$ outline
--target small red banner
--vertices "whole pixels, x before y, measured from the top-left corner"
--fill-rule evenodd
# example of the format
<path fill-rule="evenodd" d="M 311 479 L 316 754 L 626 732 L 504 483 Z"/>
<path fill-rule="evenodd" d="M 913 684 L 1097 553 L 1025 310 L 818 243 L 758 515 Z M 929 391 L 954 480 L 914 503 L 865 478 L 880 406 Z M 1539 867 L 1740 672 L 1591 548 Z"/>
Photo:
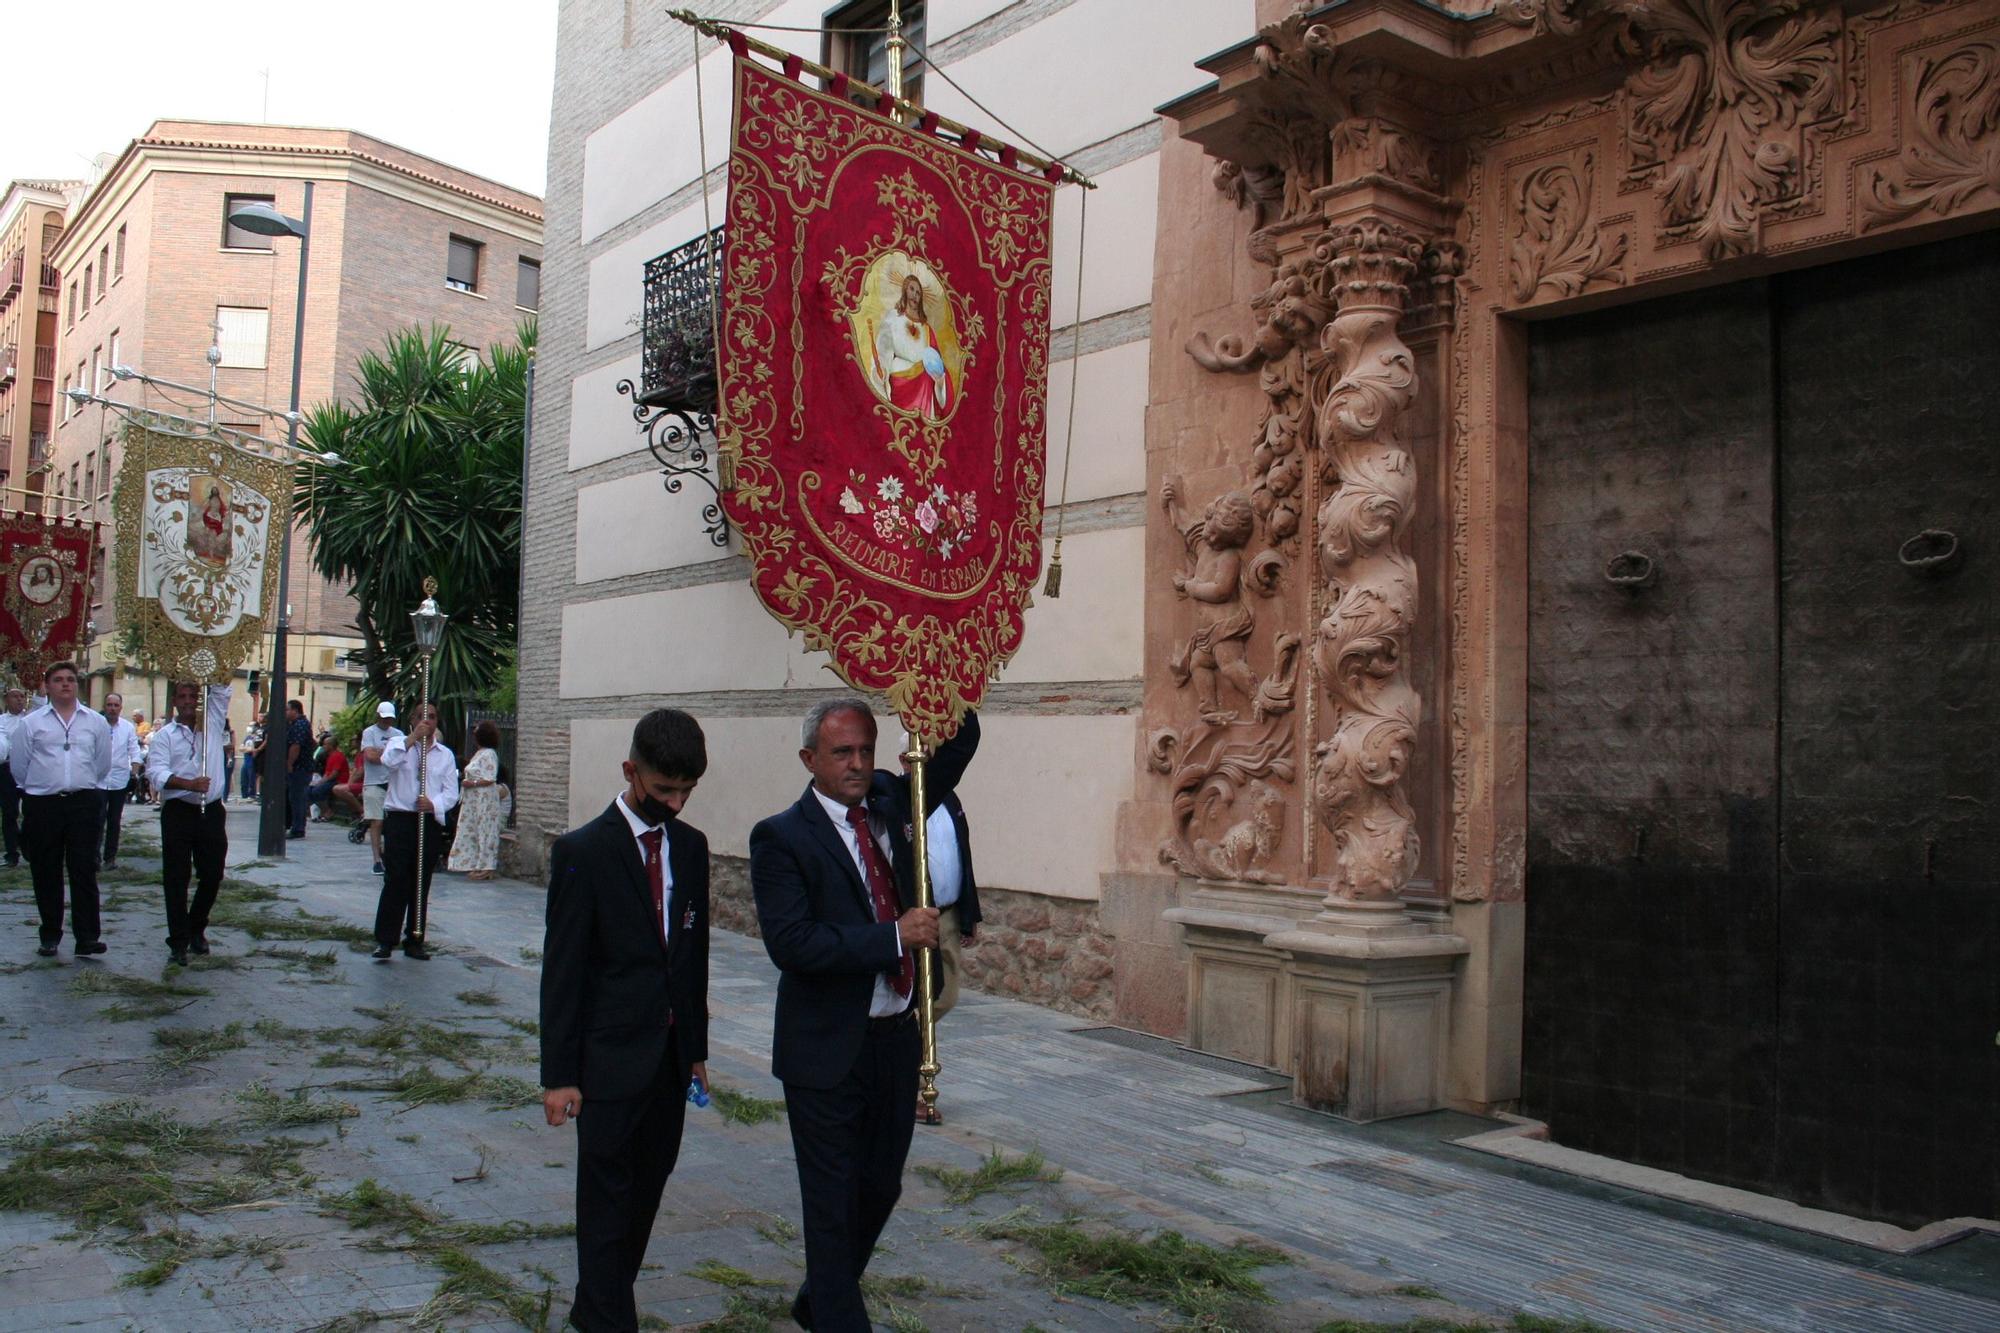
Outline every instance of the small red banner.
<path fill-rule="evenodd" d="M 39 689 L 46 666 L 71 657 L 82 637 L 89 614 L 93 554 L 96 546 L 97 525 L 49 518 L 20 511 L 0 513 L 0 643 L 22 684 L 31 690 Z"/>
<path fill-rule="evenodd" d="M 830 655 L 834 670 L 854 688 L 885 693 L 913 735 L 946 739 L 1018 645 L 1041 558 L 1052 184 L 738 58 L 720 324 L 720 428 L 735 465 L 727 512 L 741 533 L 757 594 L 773 615 Z"/>

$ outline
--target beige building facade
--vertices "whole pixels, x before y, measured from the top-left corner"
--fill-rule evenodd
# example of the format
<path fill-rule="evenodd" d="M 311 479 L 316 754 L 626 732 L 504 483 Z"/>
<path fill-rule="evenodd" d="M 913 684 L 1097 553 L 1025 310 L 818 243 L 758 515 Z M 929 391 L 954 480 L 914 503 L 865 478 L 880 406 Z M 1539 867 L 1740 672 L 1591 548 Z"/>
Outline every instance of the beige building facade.
<path fill-rule="evenodd" d="M 1981 550 L 2000 549 L 1993 310 L 2000 307 L 2000 4 L 1774 0 L 1523 0 L 1498 6 L 1391 1 L 1126 4 L 959 1 L 922 7 L 929 55 L 1036 144 L 1094 176 L 1079 311 L 1076 191 L 1058 206 L 1050 420 L 1066 419 L 1071 321 L 1083 334 L 1062 598 L 1032 607 L 1025 647 L 989 694 L 984 747 L 964 790 L 990 919 L 968 967 L 977 983 L 1283 1072 L 1301 1104 L 1361 1121 L 1437 1108 L 1525 1112 L 1557 1145 L 1897 1222 L 2000 1213 L 1992 1033 L 2000 1024 L 2000 860 L 1996 582 Z M 713 765 L 689 811 L 719 853 L 718 898 L 747 923 L 741 860 L 750 825 L 798 796 L 797 717 L 835 683 L 755 605 L 739 558 L 706 545 L 698 487 L 667 495 L 618 385 L 641 377 L 643 264 L 721 221 L 729 61 L 667 21 L 606 3 L 564 9 L 551 149 L 552 280 L 526 506 L 521 753 L 524 851 L 602 807 L 634 717 L 657 703 L 692 708 L 709 732 Z M 728 7 L 726 18 L 813 27 L 860 11 L 805 1 Z M 954 91 L 929 80 L 926 103 L 988 129 Z M 839 43 L 777 33 L 810 58 Z"/>
<path fill-rule="evenodd" d="M 56 378 L 60 276 L 53 259 L 63 233 L 65 215 L 82 191 L 82 181 L 14 180 L 0 197 L 0 509 L 39 509 L 56 413 Z"/>
<path fill-rule="evenodd" d="M 215 381 L 219 394 L 283 411 L 290 397 L 298 268 L 297 241 L 259 236 L 229 227 L 225 215 L 246 202 L 264 202 L 299 218 L 307 180 L 314 191 L 301 382 L 302 405 L 351 395 L 354 361 L 402 327 L 445 325 L 455 340 L 476 351 L 511 342 L 539 299 L 540 200 L 363 134 L 343 130 L 162 120 L 128 145 L 75 211 L 57 259 L 75 265 L 58 294 L 57 417 L 48 491 L 107 518 L 122 451 L 119 416 L 97 405 L 76 407 L 61 395 L 73 385 L 155 410 L 205 414 L 202 397 L 118 380 L 110 372 L 118 364 L 185 385 L 208 385 L 210 346 L 221 353 Z M 319 723 L 350 700 L 363 676 L 347 655 L 361 644 L 348 591 L 313 573 L 303 528 L 292 533 L 290 689 Z M 94 699 L 113 689 L 164 707 L 165 682 L 138 671 L 120 655 L 114 602 L 100 587 L 89 664 Z M 276 439 L 286 423 L 223 404 L 219 422 Z M 106 576 L 117 578 L 121 553 L 107 524 Z M 244 671 L 268 665 L 269 635 Z M 239 690 L 237 726 L 248 718 L 248 697 Z"/>

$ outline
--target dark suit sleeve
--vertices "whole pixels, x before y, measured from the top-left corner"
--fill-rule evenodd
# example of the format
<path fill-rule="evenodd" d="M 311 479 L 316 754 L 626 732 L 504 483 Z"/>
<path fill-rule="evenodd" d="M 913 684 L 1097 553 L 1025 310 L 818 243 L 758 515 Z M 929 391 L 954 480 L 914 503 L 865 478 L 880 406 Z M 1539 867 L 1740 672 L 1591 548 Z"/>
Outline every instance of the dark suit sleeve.
<path fill-rule="evenodd" d="M 693 893 L 696 925 L 691 947 L 690 964 L 694 988 L 690 1013 L 676 1016 L 677 1023 L 685 1023 L 682 1048 L 684 1057 L 690 1064 L 707 1061 L 710 918 L 710 857 L 706 837 L 697 830 L 689 828 L 697 840 L 694 868 L 696 880 Z"/>
<path fill-rule="evenodd" d="M 939 746 L 926 765 L 926 818 L 958 786 L 976 753 L 980 737 L 980 726 L 976 711 L 968 710 L 964 716 L 959 730 L 952 738 Z M 878 792 L 882 780 L 887 780 L 900 812 L 909 813 L 913 804 L 908 775 L 877 769 Z"/>
<path fill-rule="evenodd" d="M 590 968 L 588 954 L 593 925 L 593 910 L 587 867 L 577 864 L 584 858 L 573 833 L 558 840 L 552 849 L 540 1000 L 541 1052 L 541 1084 L 546 1088 L 581 1086 L 584 995 Z"/>
<path fill-rule="evenodd" d="M 752 887 L 760 928 L 768 955 L 782 971 L 803 974 L 852 974 L 887 972 L 900 966 L 897 933 L 894 923 L 841 923 L 818 920 L 813 914 L 806 883 L 807 868 L 776 819 L 766 819 L 754 828 L 749 841 Z"/>

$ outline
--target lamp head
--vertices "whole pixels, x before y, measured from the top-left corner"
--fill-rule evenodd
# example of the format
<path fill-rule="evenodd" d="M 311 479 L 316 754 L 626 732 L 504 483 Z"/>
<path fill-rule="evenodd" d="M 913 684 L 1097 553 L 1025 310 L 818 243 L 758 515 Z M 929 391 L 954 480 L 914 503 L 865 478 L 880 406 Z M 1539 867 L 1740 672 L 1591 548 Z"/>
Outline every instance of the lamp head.
<path fill-rule="evenodd" d="M 287 216 L 268 204 L 259 202 L 242 205 L 228 215 L 231 224 L 245 231 L 260 235 L 304 237 L 308 232 L 305 222 Z"/>
<path fill-rule="evenodd" d="M 76 406 L 82 406 L 89 402 L 91 395 L 87 389 L 77 386 L 66 391 L 66 395 Z"/>
<path fill-rule="evenodd" d="M 437 586 L 435 579 L 427 577 L 424 581 L 425 598 L 416 610 L 410 615 L 418 653 L 427 659 L 436 652 L 441 643 L 443 632 L 449 617 L 438 609 L 434 596 Z"/>

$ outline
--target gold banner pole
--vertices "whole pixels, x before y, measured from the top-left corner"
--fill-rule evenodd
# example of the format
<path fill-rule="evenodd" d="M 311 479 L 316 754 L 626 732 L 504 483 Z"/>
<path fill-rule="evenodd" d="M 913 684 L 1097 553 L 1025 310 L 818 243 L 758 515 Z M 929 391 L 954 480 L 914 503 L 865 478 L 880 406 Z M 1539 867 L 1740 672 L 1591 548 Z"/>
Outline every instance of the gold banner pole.
<path fill-rule="evenodd" d="M 427 929 L 428 899 L 428 881 L 425 873 L 426 837 L 431 816 L 419 808 L 418 814 L 416 882 L 416 922 L 415 937 L 419 944 L 425 943 Z M 420 654 L 420 700 L 417 718 L 420 723 L 427 717 L 429 688 L 429 653 Z M 420 742 L 418 753 L 418 780 L 417 789 L 419 800 L 427 796 L 427 764 L 430 741 Z"/>
<path fill-rule="evenodd" d="M 938 1097 L 936 1078 L 940 1070 L 937 1048 L 933 987 L 933 979 L 937 962 L 935 949 L 923 948 L 916 953 L 916 983 L 922 1046 L 919 1095 L 927 1108 L 934 1107 Z M 922 741 L 912 734 L 910 750 L 906 756 L 910 771 L 912 814 L 912 841 L 915 864 L 916 905 L 921 908 L 933 907 L 928 857 L 926 770 L 927 758 Z"/>

